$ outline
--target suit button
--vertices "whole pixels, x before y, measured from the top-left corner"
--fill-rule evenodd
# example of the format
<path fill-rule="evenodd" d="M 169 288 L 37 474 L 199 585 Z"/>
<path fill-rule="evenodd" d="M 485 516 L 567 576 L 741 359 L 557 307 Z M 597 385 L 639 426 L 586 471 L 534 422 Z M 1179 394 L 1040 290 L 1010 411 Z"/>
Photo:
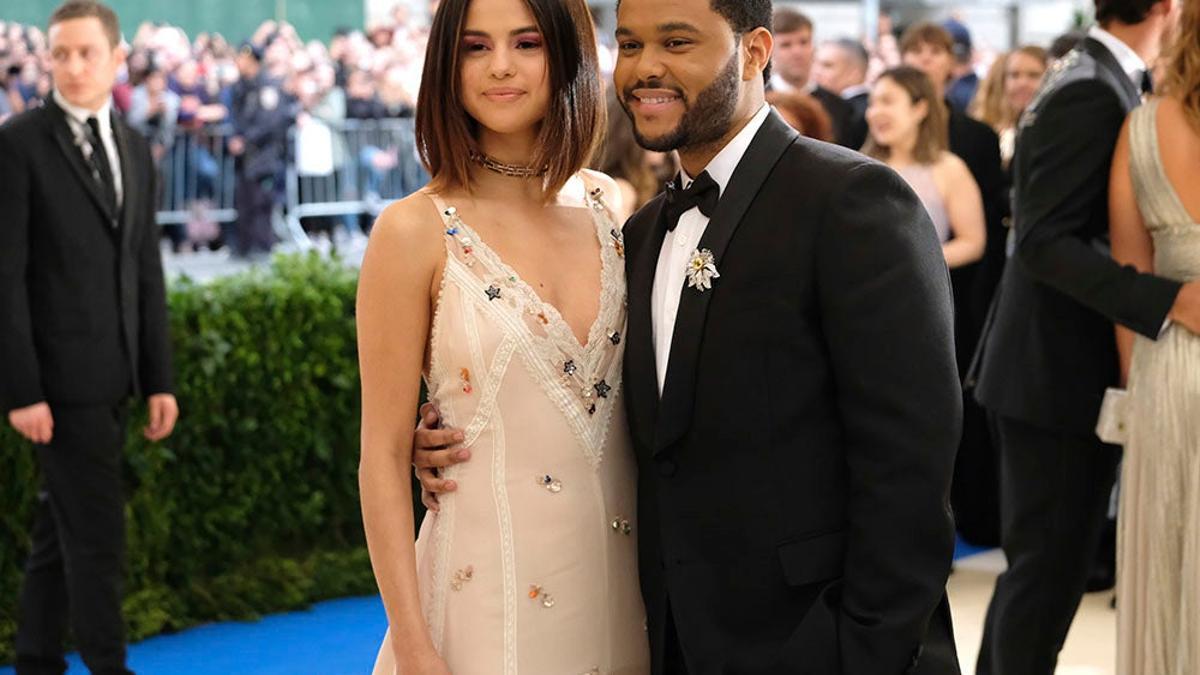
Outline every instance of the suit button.
<path fill-rule="evenodd" d="M 658 464 L 658 469 L 660 476 L 666 477 L 670 477 L 674 475 L 677 468 L 675 462 L 669 459 L 663 459 Z"/>

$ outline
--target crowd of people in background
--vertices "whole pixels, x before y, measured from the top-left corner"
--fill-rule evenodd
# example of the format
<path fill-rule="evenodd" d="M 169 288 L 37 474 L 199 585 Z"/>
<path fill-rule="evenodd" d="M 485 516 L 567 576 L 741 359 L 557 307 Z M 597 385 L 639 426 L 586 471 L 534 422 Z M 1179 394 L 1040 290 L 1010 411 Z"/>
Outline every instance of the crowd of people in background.
<path fill-rule="evenodd" d="M 236 255 L 253 257 L 269 252 L 277 238 L 271 217 L 284 202 L 285 169 L 296 164 L 305 144 L 330 137 L 303 131 L 310 122 L 338 131 L 346 120 L 384 120 L 412 118 L 429 28 L 426 15 L 398 4 L 386 18 L 365 29 L 339 27 L 327 41 L 302 38 L 288 22 L 264 21 L 251 36 L 239 42 L 213 32 L 190 36 L 176 26 L 150 22 L 140 25 L 127 44 L 128 61 L 114 95 L 114 106 L 149 140 L 160 166 L 182 167 L 159 192 L 191 184 L 187 219 L 163 226 L 175 252 L 229 246 Z M 781 8 L 776 18 L 777 43 L 769 99 L 789 123 L 807 136 L 861 150 L 869 139 L 867 109 L 872 86 L 884 72 L 910 60 L 887 14 L 881 17 L 879 39 L 865 41 L 848 35 L 816 42 L 813 21 L 798 11 Z M 991 239 L 1002 236 L 997 219 L 1004 208 L 999 185 L 953 141 L 967 111 L 1000 134 L 1003 158 L 1011 157 L 1018 106 L 1030 99 L 1047 61 L 1036 47 L 1020 48 L 1010 59 L 999 54 L 983 82 L 976 76 L 989 65 L 972 51 L 970 33 L 962 23 L 950 19 L 930 43 L 926 30 L 913 60 L 944 50 L 946 73 L 933 73 L 935 91 L 946 87 L 945 100 L 952 106 L 950 151 L 963 157 L 981 184 Z M 0 68 L 5 74 L 0 102 L 0 123 L 13 114 L 41 105 L 52 90 L 45 34 L 39 27 L 0 22 Z M 627 194 L 625 209 L 629 214 L 652 197 L 676 170 L 672 157 L 638 149 L 623 114 L 609 114 L 609 145 L 593 160 L 594 167 L 611 171 Z M 402 171 L 404 193 L 414 190 L 426 179 L 411 147 L 367 144 L 348 160 L 359 163 L 366 178 L 361 190 L 371 200 L 381 197 L 375 188 L 385 171 Z M 236 157 L 236 218 L 220 226 L 211 218 L 224 156 Z M 305 227 L 339 227 L 358 235 L 368 230 L 376 208 L 360 217 L 306 218 Z M 615 60 L 615 47 L 601 38 L 601 66 L 609 71 Z M 345 143 L 335 142 L 334 154 L 346 155 Z M 930 184 L 920 186 L 927 198 L 936 197 Z M 294 143 L 288 139 L 292 128 L 298 132 Z"/>

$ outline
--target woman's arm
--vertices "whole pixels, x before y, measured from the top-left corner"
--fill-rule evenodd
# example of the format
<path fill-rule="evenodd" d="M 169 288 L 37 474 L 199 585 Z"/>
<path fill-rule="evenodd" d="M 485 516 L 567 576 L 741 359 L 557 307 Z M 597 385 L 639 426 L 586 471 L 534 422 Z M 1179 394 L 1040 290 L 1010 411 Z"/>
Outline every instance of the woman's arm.
<path fill-rule="evenodd" d="M 1115 151 L 1111 171 L 1109 191 L 1109 207 L 1111 252 L 1114 259 L 1123 265 L 1131 265 L 1141 272 L 1153 274 L 1153 241 L 1145 225 L 1137 205 L 1130 169 L 1129 125 L 1127 121 L 1120 134 Z M 1116 331 L 1122 386 L 1127 382 L 1135 335 L 1132 331 L 1117 324 Z"/>
<path fill-rule="evenodd" d="M 986 234 L 982 196 L 979 188 L 965 163 L 955 155 L 945 153 L 940 163 L 944 179 L 940 184 L 945 186 L 943 200 L 946 206 L 952 238 L 942 246 L 948 268 L 955 268 L 978 261 L 983 256 L 986 244 Z"/>
<path fill-rule="evenodd" d="M 434 649 L 422 612 L 417 584 L 411 487 L 412 425 L 418 406 L 420 378 L 431 321 L 431 291 L 443 254 L 436 213 L 426 197 L 417 193 L 385 210 L 376 222 L 363 262 L 357 296 L 357 321 L 362 400 L 361 453 L 359 479 L 364 524 L 370 555 L 389 621 L 392 648 L 401 673 L 449 673 Z"/>

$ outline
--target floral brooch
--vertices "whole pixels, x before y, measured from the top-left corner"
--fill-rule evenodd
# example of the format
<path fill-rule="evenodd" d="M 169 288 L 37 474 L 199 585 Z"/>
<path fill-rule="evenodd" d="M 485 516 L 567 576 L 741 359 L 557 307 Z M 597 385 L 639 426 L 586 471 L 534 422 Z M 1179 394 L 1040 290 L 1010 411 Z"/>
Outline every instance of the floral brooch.
<path fill-rule="evenodd" d="M 688 286 L 703 292 L 712 288 L 712 280 L 721 277 L 716 267 L 713 253 L 708 249 L 697 249 L 693 254 L 687 265 L 687 276 Z"/>

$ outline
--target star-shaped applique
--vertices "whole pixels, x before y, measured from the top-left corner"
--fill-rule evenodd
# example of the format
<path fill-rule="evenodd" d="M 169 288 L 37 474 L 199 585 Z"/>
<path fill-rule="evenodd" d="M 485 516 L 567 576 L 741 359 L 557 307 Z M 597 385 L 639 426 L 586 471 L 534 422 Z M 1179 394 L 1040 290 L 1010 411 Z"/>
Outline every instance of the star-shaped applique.
<path fill-rule="evenodd" d="M 607 398 L 608 394 L 612 390 L 611 386 L 607 384 L 605 380 L 602 380 L 594 385 L 595 393 L 601 398 Z"/>
<path fill-rule="evenodd" d="M 494 285 L 490 285 L 485 292 L 489 300 L 489 301 L 493 301 L 501 297 L 501 289 Z"/>

